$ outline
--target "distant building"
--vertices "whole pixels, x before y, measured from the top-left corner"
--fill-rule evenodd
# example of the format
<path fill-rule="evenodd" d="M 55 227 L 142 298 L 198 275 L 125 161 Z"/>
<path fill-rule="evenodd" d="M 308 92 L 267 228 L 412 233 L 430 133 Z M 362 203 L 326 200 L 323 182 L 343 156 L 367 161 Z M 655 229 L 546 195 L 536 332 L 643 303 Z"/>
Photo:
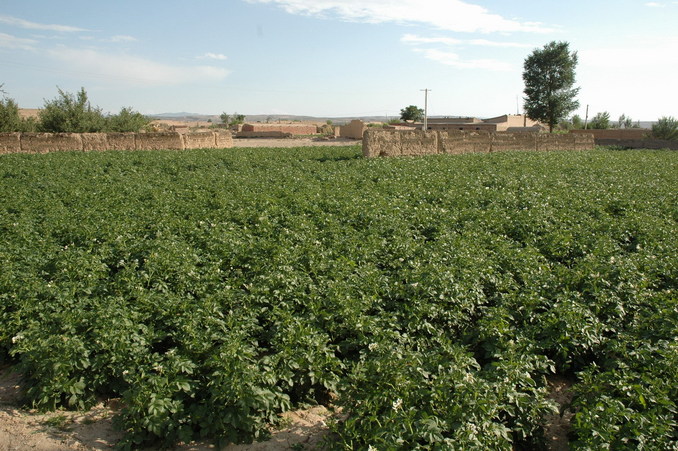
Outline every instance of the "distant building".
<path fill-rule="evenodd" d="M 503 115 L 487 119 L 482 119 L 471 117 L 457 117 L 427 118 L 428 130 L 452 130 L 475 131 L 498 132 L 537 132 L 546 129 L 544 125 L 536 121 L 530 119 L 523 115 Z"/>

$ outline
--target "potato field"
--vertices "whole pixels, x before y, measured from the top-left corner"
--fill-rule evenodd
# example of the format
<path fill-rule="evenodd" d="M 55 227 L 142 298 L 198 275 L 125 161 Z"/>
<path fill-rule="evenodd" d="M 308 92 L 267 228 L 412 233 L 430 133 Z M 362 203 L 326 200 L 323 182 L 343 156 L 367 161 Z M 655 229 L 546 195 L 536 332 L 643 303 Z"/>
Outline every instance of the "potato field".
<path fill-rule="evenodd" d="M 544 449 L 545 418 L 560 410 L 573 412 L 568 439 L 571 449 L 678 449 L 678 153 L 668 151 L 514 152 L 414 158 L 363 158 L 357 146 L 332 148 L 240 149 L 145 152 L 75 152 L 0 156 L 0 362 L 16 366 L 24 374 L 27 404 L 43 409 L 86 409 L 102 398 L 122 398 L 118 424 L 126 433 L 120 449 L 208 438 L 222 445 L 263 439 L 284 411 L 318 403 L 337 409 L 326 447 L 345 450 L 446 449 Z M 549 398 L 548 381 L 555 376 L 572 382 L 572 405 L 560 406 Z"/>

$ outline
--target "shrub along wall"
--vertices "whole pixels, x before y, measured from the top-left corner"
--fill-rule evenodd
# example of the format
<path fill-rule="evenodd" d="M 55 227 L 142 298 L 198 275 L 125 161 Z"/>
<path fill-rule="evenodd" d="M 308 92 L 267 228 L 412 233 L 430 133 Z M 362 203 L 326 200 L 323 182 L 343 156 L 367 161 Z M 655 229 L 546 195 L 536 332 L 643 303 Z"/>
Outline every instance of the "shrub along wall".
<path fill-rule="evenodd" d="M 515 150 L 549 151 L 554 150 L 589 150 L 595 147 L 593 136 L 589 134 L 569 134 L 561 135 L 533 133 L 501 133 L 454 131 L 398 131 L 370 129 L 365 132 L 363 139 L 363 153 L 366 157 L 389 156 L 405 156 L 443 154 L 456 154 L 478 152 L 491 152 Z"/>
<path fill-rule="evenodd" d="M 86 133 L 82 134 L 72 133 L 0 133 L 0 154 L 15 153 L 42 153 L 60 151 L 93 151 L 116 150 L 178 150 L 204 148 L 229 148 L 234 146 L 231 134 L 227 132 L 191 133 L 181 134 L 174 132 L 166 133 Z"/>

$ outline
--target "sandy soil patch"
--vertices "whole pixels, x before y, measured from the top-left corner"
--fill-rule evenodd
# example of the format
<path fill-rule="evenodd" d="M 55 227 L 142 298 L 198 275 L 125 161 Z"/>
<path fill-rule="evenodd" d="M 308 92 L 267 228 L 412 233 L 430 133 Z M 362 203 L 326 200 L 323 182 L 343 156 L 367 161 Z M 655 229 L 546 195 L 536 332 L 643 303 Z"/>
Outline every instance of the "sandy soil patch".
<path fill-rule="evenodd" d="M 123 435 L 113 427 L 113 418 L 120 407 L 116 399 L 103 402 L 86 412 L 59 411 L 44 413 L 20 408 L 21 392 L 21 376 L 6 367 L 0 369 L 0 451 L 96 451 L 112 449 Z M 284 413 L 282 427 L 273 431 L 271 440 L 245 445 L 231 445 L 221 450 L 228 451 L 267 451 L 291 449 L 302 445 L 304 449 L 312 450 L 317 447 L 329 432 L 325 422 L 333 413 L 321 405 L 308 409 Z M 208 442 L 201 442 L 173 447 L 168 451 L 201 451 L 214 450 L 217 448 Z"/>

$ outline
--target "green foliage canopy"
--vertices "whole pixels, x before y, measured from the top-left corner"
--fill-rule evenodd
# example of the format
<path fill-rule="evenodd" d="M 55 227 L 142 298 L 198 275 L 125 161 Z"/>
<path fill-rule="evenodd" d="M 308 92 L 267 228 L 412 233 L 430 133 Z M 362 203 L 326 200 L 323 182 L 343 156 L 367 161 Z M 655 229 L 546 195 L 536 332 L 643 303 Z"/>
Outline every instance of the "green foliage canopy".
<path fill-rule="evenodd" d="M 110 116 L 106 118 L 105 131 L 116 132 L 136 132 L 148 126 L 150 119 L 140 113 L 135 111 L 130 107 L 123 107 L 118 114 Z"/>
<path fill-rule="evenodd" d="M 611 128 L 610 116 L 609 112 L 605 111 L 604 112 L 600 112 L 595 115 L 589 123 L 588 126 L 589 129 L 607 129 Z"/>
<path fill-rule="evenodd" d="M 102 396 L 123 398 L 119 424 L 126 434 L 120 449 L 137 449 L 158 439 L 170 444 L 209 436 L 227 442 L 250 442 L 265 435 L 284 410 L 334 398 L 344 413 L 334 426 L 332 449 L 542 449 L 544 415 L 554 408 L 545 378 L 555 373 L 575 376 L 571 449 L 673 449 L 676 442 L 678 296 L 678 224 L 675 220 L 675 151 L 510 152 L 404 159 L 364 159 L 356 145 L 347 148 L 215 149 L 178 152 L 61 152 L 39 155 L 0 155 L 0 358 L 21 363 L 27 400 L 40 408 L 91 406 Z"/>
<path fill-rule="evenodd" d="M 103 114 L 100 108 L 91 106 L 86 92 L 83 87 L 75 95 L 66 92 L 57 87 L 59 95 L 52 100 L 46 101 L 43 108 L 39 114 L 39 130 L 45 132 L 71 132 L 78 133 L 99 132 L 104 129 L 105 119 Z"/>
<path fill-rule="evenodd" d="M 415 122 L 423 119 L 424 114 L 424 110 L 414 105 L 411 105 L 401 110 L 400 118 L 404 121 L 410 121 Z"/>
<path fill-rule="evenodd" d="M 25 132 L 34 131 L 35 127 L 35 122 L 33 118 L 25 119 L 21 118 L 18 105 L 15 100 L 7 97 L 4 97 L 0 102 L 0 132 Z M 5 84 L 0 84 L 0 94 L 6 95 L 6 92 L 2 89 Z"/>
<path fill-rule="evenodd" d="M 661 117 L 652 127 L 652 135 L 656 138 L 660 139 L 673 140 L 678 140 L 678 120 L 672 117 Z"/>
<path fill-rule="evenodd" d="M 570 52 L 568 43 L 552 41 L 541 49 L 537 49 L 525 60 L 524 65 L 523 79 L 525 84 L 524 106 L 527 116 L 531 119 L 547 123 L 551 132 L 555 125 L 569 113 L 578 108 L 579 102 L 575 99 L 580 89 L 574 87 L 575 77 L 575 69 L 578 61 L 577 52 Z"/>

